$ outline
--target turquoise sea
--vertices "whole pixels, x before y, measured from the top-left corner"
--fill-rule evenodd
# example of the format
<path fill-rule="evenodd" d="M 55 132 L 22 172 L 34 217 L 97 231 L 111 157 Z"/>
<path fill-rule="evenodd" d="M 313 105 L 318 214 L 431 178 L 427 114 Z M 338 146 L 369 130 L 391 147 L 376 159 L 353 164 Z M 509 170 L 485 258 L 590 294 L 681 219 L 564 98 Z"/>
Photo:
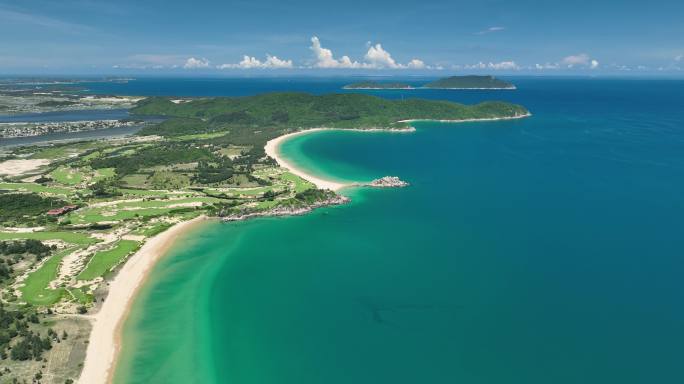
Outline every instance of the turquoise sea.
<path fill-rule="evenodd" d="M 524 120 L 460 124 L 417 123 L 414 134 L 323 132 L 296 137 L 282 146 L 284 155 L 318 175 L 343 180 L 366 180 L 392 174 L 412 183 L 409 188 L 384 190 L 354 189 L 343 191 L 354 200 L 349 205 L 320 209 L 306 216 L 256 219 L 238 223 L 207 222 L 179 239 L 177 247 L 156 266 L 133 307 L 124 328 L 122 357 L 115 378 L 118 383 L 337 384 L 360 383 L 684 383 L 684 283 L 684 80 L 514 78 L 518 91 L 476 92 L 430 90 L 373 92 L 384 97 L 425 97 L 470 103 L 490 99 L 507 99 L 527 106 L 535 116 Z M 350 79 L 140 79 L 108 93 L 210 95 L 236 95 L 291 88 L 318 93 L 336 91 Z"/>

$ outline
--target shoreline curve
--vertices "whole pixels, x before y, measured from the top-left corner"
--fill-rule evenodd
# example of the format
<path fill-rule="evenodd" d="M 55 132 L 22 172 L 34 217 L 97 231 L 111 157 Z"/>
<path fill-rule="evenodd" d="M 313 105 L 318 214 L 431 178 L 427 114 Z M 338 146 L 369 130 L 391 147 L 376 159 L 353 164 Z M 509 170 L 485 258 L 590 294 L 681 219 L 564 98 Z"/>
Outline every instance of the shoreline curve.
<path fill-rule="evenodd" d="M 362 183 L 352 182 L 340 182 L 327 179 L 313 175 L 300 168 L 298 168 L 289 161 L 283 158 L 280 152 L 280 145 L 285 141 L 293 137 L 320 131 L 330 131 L 334 130 L 341 131 L 374 132 L 400 133 L 415 132 L 415 127 L 409 125 L 407 128 L 370 128 L 366 129 L 324 128 L 311 128 L 293 132 L 282 135 L 268 141 L 264 148 L 266 155 L 274 159 L 278 165 L 289 170 L 292 173 L 310 182 L 320 189 L 328 189 L 336 192 L 343 188 L 362 185 Z M 428 122 L 455 123 L 482 122 L 490 121 L 511 120 L 526 118 L 533 115 L 528 113 L 508 117 L 492 118 L 482 118 L 451 120 L 429 119 L 410 119 L 397 121 L 399 123 Z"/>
<path fill-rule="evenodd" d="M 88 342 L 84 365 L 77 383 L 85 384 L 112 383 L 116 366 L 121 347 L 121 332 L 134 300 L 153 267 L 162 257 L 166 255 L 176 241 L 177 237 L 203 221 L 207 220 L 207 216 L 200 216 L 190 220 L 180 222 L 163 232 L 147 240 L 139 250 L 126 261 L 109 285 L 109 291 L 101 308 L 95 315 L 89 316 L 93 325 Z"/>
<path fill-rule="evenodd" d="M 346 131 L 369 132 L 386 132 L 391 133 L 396 132 L 403 133 L 416 131 L 412 126 L 404 129 L 386 129 L 380 128 L 358 129 L 330 128 L 311 128 L 285 134 L 277 137 L 268 141 L 264 148 L 266 155 L 274 159 L 279 166 L 287 169 L 292 173 L 313 184 L 320 189 L 335 191 L 336 192 L 344 188 L 362 185 L 361 183 L 355 182 L 343 182 L 335 181 L 316 176 L 295 166 L 289 161 L 282 157 L 279 145 L 293 137 L 320 131 Z"/>

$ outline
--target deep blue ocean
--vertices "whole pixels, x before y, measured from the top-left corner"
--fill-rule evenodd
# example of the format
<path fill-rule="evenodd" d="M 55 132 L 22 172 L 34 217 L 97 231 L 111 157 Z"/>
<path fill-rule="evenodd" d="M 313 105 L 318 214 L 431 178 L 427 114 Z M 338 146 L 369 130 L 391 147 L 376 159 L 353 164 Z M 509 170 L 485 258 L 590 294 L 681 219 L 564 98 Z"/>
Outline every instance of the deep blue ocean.
<path fill-rule="evenodd" d="M 354 201 L 346 206 L 326 208 L 302 217 L 257 219 L 241 223 L 211 223 L 188 235 L 186 241 L 158 264 L 135 304 L 124 330 L 123 358 L 117 373 L 118 382 L 198 382 L 287 384 L 376 383 L 684 383 L 684 283 L 684 81 L 581 78 L 510 78 L 519 88 L 515 91 L 365 91 L 385 98 L 418 97 L 470 103 L 486 100 L 507 100 L 525 105 L 534 115 L 524 120 L 459 124 L 419 123 L 411 134 L 328 132 L 300 136 L 282 145 L 283 154 L 316 174 L 338 179 L 365 180 L 392 174 L 412 183 L 409 188 L 382 190 L 354 189 L 345 191 Z M 141 79 L 125 84 L 88 85 L 92 91 L 132 95 L 233 96 L 272 91 L 341 92 L 340 86 L 357 79 Z"/>

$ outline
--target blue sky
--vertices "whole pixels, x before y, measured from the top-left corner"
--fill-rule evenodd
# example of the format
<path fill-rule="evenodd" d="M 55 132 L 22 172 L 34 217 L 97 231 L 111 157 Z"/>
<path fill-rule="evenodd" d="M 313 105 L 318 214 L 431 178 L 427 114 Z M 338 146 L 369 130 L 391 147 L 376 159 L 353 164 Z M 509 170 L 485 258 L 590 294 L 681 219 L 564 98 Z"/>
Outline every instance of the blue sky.
<path fill-rule="evenodd" d="M 684 74 L 684 1 L 678 0 L 645 2 L 628 0 L 520 1 L 479 0 L 425 1 L 386 0 L 374 1 L 320 1 L 300 0 L 278 1 L 168 1 L 28 0 L 0 1 L 0 73 L 94 73 L 101 74 L 134 73 L 239 73 L 310 73 L 409 74 L 470 72 L 537 74 Z"/>

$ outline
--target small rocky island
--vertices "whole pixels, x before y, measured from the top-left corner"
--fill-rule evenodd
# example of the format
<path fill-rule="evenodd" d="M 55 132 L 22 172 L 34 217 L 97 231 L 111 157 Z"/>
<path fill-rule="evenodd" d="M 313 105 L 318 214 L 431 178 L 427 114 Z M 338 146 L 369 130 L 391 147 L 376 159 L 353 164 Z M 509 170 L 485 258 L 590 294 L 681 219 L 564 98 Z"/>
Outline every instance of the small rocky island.
<path fill-rule="evenodd" d="M 392 187 L 396 188 L 401 187 L 405 187 L 409 186 L 409 183 L 401 180 L 399 177 L 393 176 L 386 176 L 381 178 L 374 180 L 367 184 L 367 186 L 379 188 L 390 188 Z"/>
<path fill-rule="evenodd" d="M 454 76 L 436 80 L 425 85 L 424 88 L 439 89 L 487 89 L 512 90 L 516 89 L 515 85 L 490 75 L 485 76 L 471 75 L 466 76 Z"/>
<path fill-rule="evenodd" d="M 413 87 L 407 84 L 398 82 L 388 82 L 366 81 L 355 83 L 349 84 L 344 86 L 343 89 L 350 89 L 373 90 L 378 90 L 401 89 L 414 89 Z"/>

